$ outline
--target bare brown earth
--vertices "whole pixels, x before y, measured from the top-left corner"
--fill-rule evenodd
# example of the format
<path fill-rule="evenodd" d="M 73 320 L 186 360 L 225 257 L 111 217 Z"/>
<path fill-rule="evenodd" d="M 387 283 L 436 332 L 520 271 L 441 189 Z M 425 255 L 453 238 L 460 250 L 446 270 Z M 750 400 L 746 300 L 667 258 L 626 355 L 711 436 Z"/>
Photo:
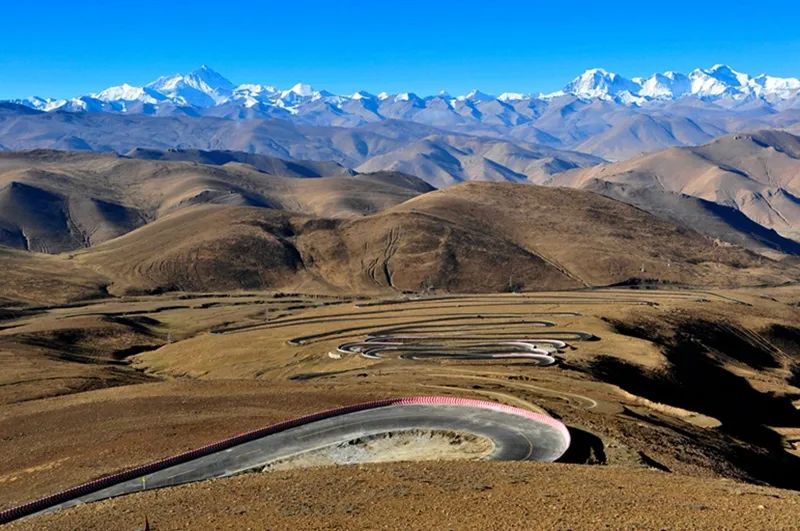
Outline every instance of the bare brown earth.
<path fill-rule="evenodd" d="M 240 154 L 224 164 L 226 153 L 169 152 L 164 155 L 190 160 L 146 160 L 103 154 L 40 150 L 0 155 L 0 246 L 65 255 L 46 259 L 32 252 L 30 265 L 20 255 L 0 250 L 0 264 L 36 273 L 13 274 L 21 283 L 0 286 L 0 298 L 29 302 L 127 294 L 244 289 L 271 289 L 323 293 L 374 293 L 396 291 L 504 292 L 601 286 L 647 279 L 671 284 L 716 286 L 774 285 L 797 280 L 800 270 L 787 256 L 795 251 L 789 240 L 726 225 L 717 228 L 722 240 L 694 230 L 691 225 L 706 225 L 706 216 L 687 224 L 684 219 L 666 219 L 592 192 L 505 183 L 467 183 L 437 192 L 415 177 L 397 173 L 354 174 L 333 163 L 294 163 Z M 731 240 L 769 255 L 773 260 L 732 244 Z M 773 168 L 790 185 L 784 166 Z M 333 171 L 334 177 L 303 177 Z M 757 156 L 739 161 L 754 166 Z M 71 273 L 58 280 L 57 269 Z M 266 171 L 286 172 L 290 176 L 270 174 Z"/>
<path fill-rule="evenodd" d="M 0 246 L 0 270 L 2 270 L 2 282 L 0 282 L 0 307 L 7 305 L 56 304 L 108 296 L 105 287 L 107 279 L 95 272 L 65 260 L 57 256 L 14 250 Z"/>
<path fill-rule="evenodd" d="M 0 404 L 15 403 L 107 387 L 150 381 L 148 377 L 127 367 L 131 355 L 182 339 L 204 333 L 212 327 L 236 324 L 263 323 L 265 318 L 283 316 L 298 310 L 319 305 L 340 303 L 340 299 L 327 297 L 293 297 L 270 293 L 226 294 L 180 294 L 141 298 L 105 299 L 94 302 L 61 306 L 22 307 L 6 310 L 0 325 L 0 356 L 5 368 L 0 377 Z"/>
<path fill-rule="evenodd" d="M 126 529 L 142 528 L 146 517 L 152 530 L 199 528 L 204 529 L 538 529 L 795 529 L 800 515 L 800 493 L 760 487 L 723 480 L 705 480 L 654 471 L 558 464 L 454 462 L 438 462 L 367 465 L 343 469 L 330 467 L 245 476 L 132 495 L 12 524 L 8 529 L 107 529 L 111 523 Z"/>
<path fill-rule="evenodd" d="M 783 236 L 797 240 L 800 235 L 798 228 L 800 219 L 800 138 L 783 131 L 766 130 L 753 133 L 724 136 L 702 146 L 666 149 L 624 161 L 565 172 L 554 177 L 551 184 L 580 187 L 596 187 L 596 180 L 689 195 L 738 209 L 751 220 L 765 227 L 773 229 Z"/>
<path fill-rule="evenodd" d="M 106 154 L 38 150 L 30 152 L 0 154 L 0 245 L 50 254 L 92 246 L 114 238 L 170 213 L 199 204 L 244 205 L 303 213 L 323 217 L 354 217 L 376 212 L 432 189 L 423 181 L 412 176 L 388 172 L 357 174 L 333 163 L 296 162 L 292 163 L 262 156 L 250 161 L 264 169 L 235 161 L 222 165 L 202 164 L 190 161 L 142 160 Z M 263 158 L 275 163 L 265 164 Z"/>
<path fill-rule="evenodd" d="M 91 153 L 35 151 L 0 155 L 0 244 L 30 251 L 72 251 L 52 257 L 0 248 L 0 265 L 9 270 L 8 281 L 0 284 L 0 307 L 66 302 L 99 297 L 183 291 L 248 290 L 266 289 L 335 294 L 443 291 L 456 292 L 503 292 L 568 289 L 641 282 L 720 287 L 777 285 L 798 280 L 800 268 L 782 252 L 792 249 L 763 235 L 730 239 L 767 252 L 773 260 L 618 201 L 586 191 L 503 183 L 468 183 L 437 192 L 418 179 L 398 173 L 351 174 L 336 164 L 279 162 L 244 157 L 221 164 L 198 164 L 225 153 L 166 153 L 191 160 L 145 160 Z M 325 171 L 338 172 L 336 177 L 302 177 Z M 294 173 L 289 177 L 270 174 L 265 170 Z"/>
<path fill-rule="evenodd" d="M 589 192 L 499 183 L 471 183 L 423 195 L 376 214 L 350 220 L 316 219 L 275 210 L 240 207 L 205 206 L 181 210 L 126 235 L 74 255 L 74 261 L 109 278 L 109 291 L 118 294 L 182 289 L 191 290 L 279 288 L 284 290 L 359 293 L 440 289 L 456 292 L 495 292 L 537 289 L 559 289 L 614 284 L 641 277 L 671 283 L 720 286 L 778 284 L 797 278 L 797 268 L 709 238 L 657 218 L 631 206 Z"/>
<path fill-rule="evenodd" d="M 499 521 L 502 527 L 624 527 L 791 528 L 800 515 L 796 492 L 755 487 L 754 483 L 798 489 L 800 407 L 800 289 L 789 286 L 706 292 L 681 290 L 602 290 L 497 295 L 434 295 L 424 298 L 352 299 L 288 296 L 265 293 L 163 295 L 91 302 L 38 310 L 1 321 L 0 348 L 7 352 L 0 417 L 0 506 L 6 507 L 116 470 L 144 463 L 275 421 L 338 405 L 391 396 L 438 394 L 481 398 L 546 412 L 565 421 L 573 434 L 573 446 L 560 464 L 490 463 L 411 463 L 289 471 L 206 482 L 116 499 L 20 522 L 20 528 L 106 528 L 111 525 L 142 525 L 145 514 L 156 529 L 250 527 L 358 527 L 422 526 L 480 528 Z M 573 341 L 557 366 L 541 368 L 514 361 L 420 361 L 329 356 L 340 343 L 364 338 L 367 333 L 399 325 L 431 333 L 475 331 L 499 338 L 524 336 L 527 332 L 587 331 L 599 337 L 597 341 Z M 105 381 L 102 386 L 53 388 L 52 379 L 31 379 L 21 363 L 50 372 L 87 376 L 112 368 L 137 381 Z M 148 351 L 120 355 L 114 365 L 112 352 L 150 342 Z M 58 334 L 73 327 L 88 331 L 78 338 Z M 55 355 L 81 353 L 49 366 Z M 553 321 L 554 327 L 542 328 L 537 320 Z"/>

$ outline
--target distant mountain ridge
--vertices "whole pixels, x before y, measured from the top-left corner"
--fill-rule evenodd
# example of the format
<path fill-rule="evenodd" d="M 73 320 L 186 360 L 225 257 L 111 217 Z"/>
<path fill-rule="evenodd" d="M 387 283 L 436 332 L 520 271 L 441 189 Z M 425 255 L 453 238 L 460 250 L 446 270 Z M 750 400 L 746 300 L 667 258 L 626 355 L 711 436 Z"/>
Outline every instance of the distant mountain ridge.
<path fill-rule="evenodd" d="M 736 71 L 727 65 L 717 64 L 708 69 L 696 69 L 687 74 L 670 71 L 654 74 L 647 78 L 638 77 L 627 79 L 617 74 L 598 68 L 588 70 L 568 84 L 563 90 L 546 96 L 551 97 L 564 95 L 611 100 L 625 104 L 641 104 L 655 100 L 675 100 L 690 97 L 708 101 L 720 101 L 731 103 L 747 100 L 760 99 L 772 103 L 795 98 L 800 94 L 800 78 L 781 78 L 763 74 L 753 77 L 747 74 Z"/>
<path fill-rule="evenodd" d="M 759 100 L 773 104 L 795 99 L 800 95 L 800 79 L 775 77 L 764 74 L 753 76 L 739 72 L 726 65 L 717 64 L 707 69 L 696 69 L 687 74 L 670 71 L 629 79 L 601 68 L 589 69 L 566 85 L 561 91 L 538 95 L 507 92 L 495 97 L 475 89 L 467 94 L 453 97 L 446 93 L 429 96 L 419 96 L 411 92 L 371 94 L 362 90 L 350 95 L 338 95 L 301 83 L 283 91 L 271 85 L 251 83 L 235 84 L 205 65 L 189 73 L 161 77 L 142 87 L 125 84 L 110 87 L 98 92 L 69 99 L 56 99 L 36 96 L 12 101 L 38 110 L 49 111 L 55 110 L 157 114 L 178 109 L 191 113 L 222 106 L 256 110 L 280 116 L 303 114 L 317 107 L 329 107 L 345 114 L 357 114 L 366 120 L 387 117 L 399 118 L 388 111 L 400 104 L 416 106 L 443 105 L 448 108 L 465 107 L 468 112 L 477 104 L 495 101 L 545 100 L 563 96 L 608 100 L 627 105 L 640 105 L 652 101 L 673 101 L 688 97 L 730 105 L 752 100 Z"/>
<path fill-rule="evenodd" d="M 51 149 L 127 153 L 132 149 L 232 151 L 276 157 L 308 167 L 310 161 L 334 161 L 348 168 L 369 172 L 376 168 L 395 171 L 420 171 L 422 178 L 438 187 L 476 178 L 498 180 L 522 180 L 541 182 L 556 172 L 599 163 L 603 159 L 585 154 L 535 145 L 522 139 L 516 140 L 453 133 L 423 124 L 405 121 L 385 120 L 347 128 L 311 125 L 283 120 L 233 120 L 211 117 L 124 115 L 116 113 L 99 113 L 39 112 L 17 104 L 0 104 L 0 144 L 7 150 Z M 427 149 L 422 154 L 407 148 L 412 145 Z M 327 168 L 323 174 L 338 174 L 342 169 Z M 251 156 L 238 161 L 260 165 Z M 160 157 L 173 158 L 177 154 L 171 153 Z M 370 161 L 380 156 L 380 164 Z"/>
<path fill-rule="evenodd" d="M 699 145 L 725 134 L 765 129 L 800 131 L 800 79 L 745 75 L 722 64 L 708 69 L 697 69 L 685 75 L 672 72 L 631 79 L 600 69 L 589 70 L 555 93 L 536 95 L 508 92 L 495 96 L 476 90 L 457 97 L 444 93 L 425 97 L 409 92 L 372 94 L 362 90 L 349 95 L 338 95 L 300 83 L 286 90 L 264 84 L 235 84 L 206 66 L 189 73 L 162 77 L 142 87 L 123 84 L 96 93 L 67 100 L 34 97 L 14 102 L 0 102 L 0 115 L 48 113 L 35 127 L 39 128 L 55 114 L 75 113 L 85 115 L 85 121 L 107 121 L 99 115 L 120 115 L 137 127 L 141 118 L 222 119 L 238 131 L 250 131 L 253 121 L 282 122 L 287 132 L 296 126 L 347 128 L 391 124 L 401 132 L 409 127 L 398 122 L 411 123 L 447 132 L 499 139 L 517 144 L 531 144 L 593 155 L 608 160 L 621 160 L 669 147 Z M 265 148 L 261 143 L 228 146 L 233 139 L 215 138 L 214 143 L 194 143 L 194 125 L 178 137 L 155 146 L 150 142 L 127 147 L 190 147 L 204 149 L 228 149 L 288 156 Z M 9 138 L 0 123 L 0 149 L 24 149 L 34 147 L 57 147 L 63 149 L 98 149 L 84 134 L 66 135 L 58 133 L 59 145 L 20 143 L 17 129 Z M 365 162 L 363 155 L 346 161 L 326 152 L 310 152 L 303 156 L 316 160 L 336 160 L 352 167 Z M 458 180 L 471 171 L 446 171 Z M 61 129 L 61 119 L 53 118 L 52 128 Z M 279 134 L 267 143 L 280 143 L 285 134 Z M 31 130 L 23 127 L 22 135 L 28 137 Z"/>

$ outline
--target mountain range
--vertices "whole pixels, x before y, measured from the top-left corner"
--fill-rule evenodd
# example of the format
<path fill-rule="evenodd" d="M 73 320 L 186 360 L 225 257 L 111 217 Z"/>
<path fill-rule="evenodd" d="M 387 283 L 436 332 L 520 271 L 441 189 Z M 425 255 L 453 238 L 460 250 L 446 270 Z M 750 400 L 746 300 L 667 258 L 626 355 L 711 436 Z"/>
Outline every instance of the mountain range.
<path fill-rule="evenodd" d="M 232 83 L 206 66 L 188 74 L 162 77 L 143 87 L 122 85 L 71 100 L 54 101 L 41 98 L 0 103 L 0 153 L 0 183 L 0 245 L 54 253 L 94 246 L 125 234 L 188 205 L 207 203 L 281 209 L 328 219 L 370 215 L 436 187 L 442 189 L 468 181 L 494 181 L 580 188 L 633 205 L 661 220 L 694 230 L 706 237 L 778 259 L 800 255 L 800 138 L 800 79 L 745 75 L 721 64 L 684 75 L 670 72 L 632 80 L 600 69 L 589 70 L 555 93 L 534 96 L 508 93 L 495 96 L 475 90 L 464 96 L 356 93 L 343 97 L 302 84 L 283 90 L 265 85 Z M 29 150 L 96 151 L 98 156 L 41 151 L 14 153 Z"/>
<path fill-rule="evenodd" d="M 348 96 L 338 95 L 300 83 L 286 90 L 260 84 L 235 84 L 206 66 L 190 73 L 162 77 L 142 87 L 122 85 L 72 99 L 29 98 L 12 102 L 27 109 L 57 114 L 62 112 L 184 118 L 217 118 L 238 122 L 276 119 L 298 125 L 321 127 L 354 128 L 382 122 L 414 122 L 444 131 L 586 153 L 609 160 L 621 160 L 667 147 L 699 145 L 724 134 L 770 128 L 797 130 L 800 118 L 800 80 L 762 75 L 752 77 L 720 64 L 708 69 L 697 69 L 685 75 L 671 72 L 631 80 L 598 68 L 586 71 L 556 93 L 538 95 L 507 93 L 495 96 L 476 90 L 461 96 L 442 94 L 422 97 L 410 92 L 374 95 L 362 90 Z M 260 148 L 194 144 L 190 137 L 184 147 L 256 151 Z M 15 149 L 5 139 L 0 137 L 0 148 Z M 321 152 L 317 159 L 336 159 Z M 251 130 L 251 126 L 235 126 L 236 130 Z M 355 162 L 338 160 L 351 166 Z"/>
<path fill-rule="evenodd" d="M 530 143 L 525 141 L 456 133 L 423 124 L 405 121 L 386 120 L 348 128 L 300 124 L 284 120 L 234 120 L 208 117 L 123 115 L 115 113 L 40 112 L 16 104 L 0 104 L 0 150 L 15 151 L 39 148 L 66 150 L 88 150 L 124 154 L 135 148 L 166 150 L 171 149 L 229 150 L 273 156 L 292 161 L 304 160 L 333 161 L 347 167 L 369 172 L 378 167 L 406 172 L 417 171 L 432 184 L 439 187 L 473 179 L 541 182 L 557 171 L 596 164 L 604 160 L 595 156 Z"/>
<path fill-rule="evenodd" d="M 301 83 L 283 90 L 270 85 L 247 83 L 237 85 L 205 65 L 189 73 L 160 77 L 144 86 L 120 85 L 110 87 L 98 92 L 69 99 L 55 99 L 36 96 L 14 101 L 38 110 L 103 111 L 156 114 L 163 110 L 188 112 L 233 105 L 237 107 L 282 115 L 310 114 L 327 107 L 345 114 L 354 114 L 366 121 L 382 118 L 395 118 L 414 107 L 437 107 L 464 115 L 476 112 L 481 104 L 496 102 L 508 104 L 519 101 L 548 100 L 564 96 L 574 96 L 585 99 L 603 99 L 630 105 L 641 105 L 653 101 L 672 101 L 688 97 L 729 106 L 757 100 L 778 105 L 789 100 L 793 106 L 800 93 L 800 79 L 775 77 L 764 74 L 753 76 L 739 72 L 726 65 L 718 64 L 706 69 L 696 69 L 687 74 L 670 71 L 629 79 L 601 68 L 589 69 L 574 79 L 561 90 L 550 94 L 531 94 L 507 92 L 494 96 L 475 89 L 467 94 L 453 97 L 446 93 L 422 97 L 410 92 L 372 94 L 362 90 L 349 95 L 338 95 Z"/>

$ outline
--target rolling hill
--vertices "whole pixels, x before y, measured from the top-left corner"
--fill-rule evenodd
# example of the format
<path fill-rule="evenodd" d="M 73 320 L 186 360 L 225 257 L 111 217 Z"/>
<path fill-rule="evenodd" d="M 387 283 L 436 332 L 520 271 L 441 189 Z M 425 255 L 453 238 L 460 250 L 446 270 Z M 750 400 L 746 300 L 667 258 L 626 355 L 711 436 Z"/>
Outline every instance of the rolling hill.
<path fill-rule="evenodd" d="M 422 195 L 376 214 L 350 219 L 313 218 L 270 209 L 208 204 L 176 211 L 130 233 L 73 255 L 73 261 L 108 277 L 110 293 L 249 288 L 340 291 L 353 292 L 442 290 L 470 292 L 573 288 L 615 284 L 642 277 L 670 283 L 724 285 L 779 283 L 793 279 L 797 271 L 742 249 L 721 243 L 625 204 L 587 191 L 498 183 L 469 183 Z"/>
<path fill-rule="evenodd" d="M 160 154 L 149 150 L 147 160 L 104 154 L 39 150 L 25 153 L 3 153 L 0 157 L 0 244 L 15 248 L 54 253 L 95 245 L 121 235 L 171 212 L 193 205 L 204 203 L 269 207 L 327 217 L 357 216 L 375 212 L 432 189 L 427 183 L 413 177 L 396 173 L 359 174 L 333 163 L 302 163 L 245 154 L 199 152 L 168 152 Z M 216 165 L 188 161 L 150 160 L 169 157 L 215 161 Z M 288 176 L 267 173 L 237 159 L 247 160 L 277 172 L 286 172 Z M 323 171 L 333 171 L 333 177 L 315 177 Z"/>
<path fill-rule="evenodd" d="M 459 182 L 475 180 L 505 182 L 530 182 L 539 184 L 555 174 L 570 169 L 589 166 L 601 163 L 602 159 L 581 153 L 564 151 L 546 147 L 518 145 L 498 140 L 456 135 L 433 135 L 370 159 L 356 168 L 360 171 L 377 171 L 383 169 L 424 176 L 426 180 L 439 189 Z"/>
<path fill-rule="evenodd" d="M 783 254 L 796 256 L 800 255 L 800 243 L 782 236 L 775 231 L 758 224 L 733 207 L 723 205 L 688 195 L 651 187 L 641 187 L 599 180 L 585 183 L 584 188 L 635 206 L 665 220 L 693 229 L 719 241 L 728 242 L 768 256 L 779 257 Z"/>
<path fill-rule="evenodd" d="M 782 236 L 800 242 L 800 138 L 784 131 L 764 130 L 755 133 L 728 135 L 698 147 L 674 148 L 646 155 L 623 162 L 602 165 L 588 169 L 568 171 L 551 179 L 547 184 L 576 187 L 597 187 L 596 180 L 622 184 L 632 187 L 655 189 L 692 196 L 738 210 L 755 223 L 774 230 Z"/>
<path fill-rule="evenodd" d="M 318 126 L 275 119 L 229 119 L 206 116 L 156 116 L 103 113 L 39 112 L 17 105 L 0 103 L 0 142 L 10 150 L 48 149 L 128 153 L 141 158 L 177 159 L 216 164 L 221 161 L 245 162 L 272 172 L 274 163 L 249 154 L 258 154 L 296 162 L 306 169 L 299 172 L 286 162 L 280 174 L 295 173 L 338 175 L 366 163 L 364 171 L 392 170 L 392 162 L 408 158 L 407 147 L 414 143 L 432 144 L 438 150 L 465 157 L 474 156 L 479 162 L 487 152 L 485 167 L 491 166 L 499 174 L 515 175 L 528 168 L 534 177 L 550 175 L 562 169 L 599 163 L 600 158 L 533 144 L 528 139 L 503 139 L 490 130 L 488 135 L 455 133 L 425 124 L 390 119 L 349 127 Z M 429 182 L 458 182 L 482 177 L 477 171 L 439 164 L 431 174 L 420 173 L 416 175 Z M 216 153 L 212 159 L 201 151 L 232 151 L 245 152 L 237 155 Z M 370 159 L 392 153 L 385 164 L 369 164 Z M 308 161 L 333 161 L 337 164 Z"/>

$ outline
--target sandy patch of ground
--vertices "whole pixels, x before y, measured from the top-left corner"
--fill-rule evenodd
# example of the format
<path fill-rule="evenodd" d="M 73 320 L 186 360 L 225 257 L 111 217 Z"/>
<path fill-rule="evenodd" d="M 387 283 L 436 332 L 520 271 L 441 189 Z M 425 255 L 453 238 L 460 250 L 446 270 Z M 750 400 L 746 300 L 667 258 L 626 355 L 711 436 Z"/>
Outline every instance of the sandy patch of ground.
<path fill-rule="evenodd" d="M 404 430 L 363 437 L 348 442 L 317 449 L 284 459 L 269 463 L 263 468 L 265 472 L 322 466 L 407 461 L 459 460 L 464 459 L 471 460 L 484 458 L 492 452 L 494 446 L 491 440 L 468 433 L 438 430 Z"/>

